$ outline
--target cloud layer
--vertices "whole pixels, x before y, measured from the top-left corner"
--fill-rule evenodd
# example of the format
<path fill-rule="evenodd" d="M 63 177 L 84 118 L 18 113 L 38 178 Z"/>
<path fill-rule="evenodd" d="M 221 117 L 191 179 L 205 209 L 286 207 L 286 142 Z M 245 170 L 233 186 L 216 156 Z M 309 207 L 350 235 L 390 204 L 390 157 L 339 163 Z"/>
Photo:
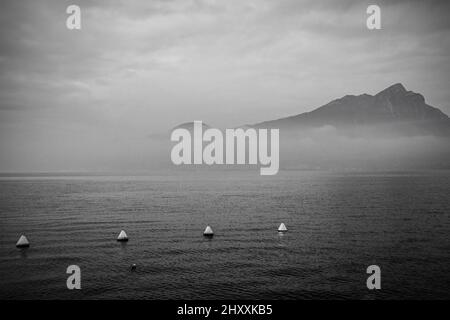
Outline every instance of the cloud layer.
<path fill-rule="evenodd" d="M 365 28 L 367 1 L 300 1 L 296 0 L 268 1 L 207 0 L 152 1 L 75 1 L 82 9 L 82 31 L 71 31 L 65 28 L 66 7 L 74 1 L 3 1 L 0 16 L 0 34 L 2 45 L 0 49 L 0 171 L 91 170 L 105 170 L 119 167 L 144 168 L 152 163 L 152 150 L 156 148 L 148 135 L 161 133 L 182 122 L 199 119 L 218 127 L 232 127 L 245 123 L 253 123 L 308 111 L 344 94 L 374 93 L 391 84 L 402 81 L 408 89 L 424 94 L 428 103 L 450 114 L 449 76 L 450 72 L 449 3 L 445 1 L 378 1 L 382 11 L 382 30 L 370 31 Z"/>

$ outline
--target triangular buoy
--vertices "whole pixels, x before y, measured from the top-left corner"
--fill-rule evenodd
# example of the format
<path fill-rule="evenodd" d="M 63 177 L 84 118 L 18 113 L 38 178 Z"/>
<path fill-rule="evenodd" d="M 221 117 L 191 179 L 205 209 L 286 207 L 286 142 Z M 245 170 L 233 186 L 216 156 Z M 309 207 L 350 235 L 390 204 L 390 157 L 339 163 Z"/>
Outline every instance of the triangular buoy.
<path fill-rule="evenodd" d="M 205 229 L 205 230 L 203 234 L 205 236 L 212 237 L 214 234 L 212 228 L 209 226 L 208 225 Z"/>
<path fill-rule="evenodd" d="M 121 231 L 117 239 L 117 241 L 128 241 L 128 237 L 124 230 L 121 230 Z"/>
<path fill-rule="evenodd" d="M 25 235 L 21 235 L 21 236 L 17 242 L 16 245 L 16 247 L 22 248 L 25 247 L 29 247 L 30 245 L 28 240 Z"/>
<path fill-rule="evenodd" d="M 278 229 L 279 232 L 287 232 L 287 229 L 284 223 L 281 223 Z"/>

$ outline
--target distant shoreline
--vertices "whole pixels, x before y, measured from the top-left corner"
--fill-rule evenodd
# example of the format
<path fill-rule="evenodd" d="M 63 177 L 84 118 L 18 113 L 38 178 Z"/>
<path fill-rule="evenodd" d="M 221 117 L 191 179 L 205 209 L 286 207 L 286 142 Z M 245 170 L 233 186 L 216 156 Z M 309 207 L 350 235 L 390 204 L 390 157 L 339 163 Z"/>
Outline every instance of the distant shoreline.
<path fill-rule="evenodd" d="M 136 172 L 72 172 L 74 171 L 61 172 L 0 172 L 0 179 L 9 178 L 37 178 L 41 177 L 45 178 L 50 177 L 55 177 L 59 178 L 64 177 L 131 177 L 160 176 L 166 176 L 182 174 L 192 174 L 198 172 L 220 173 L 225 172 L 238 172 L 253 173 L 247 168 L 233 168 L 235 169 L 227 168 L 223 169 L 213 168 L 194 168 L 183 170 L 178 169 L 172 170 L 160 170 Z M 409 174 L 432 173 L 449 172 L 450 168 L 436 169 L 381 169 L 377 170 L 357 169 L 356 168 L 352 169 L 308 168 L 285 168 L 280 170 L 280 172 L 324 172 L 340 174 L 394 174 Z"/>

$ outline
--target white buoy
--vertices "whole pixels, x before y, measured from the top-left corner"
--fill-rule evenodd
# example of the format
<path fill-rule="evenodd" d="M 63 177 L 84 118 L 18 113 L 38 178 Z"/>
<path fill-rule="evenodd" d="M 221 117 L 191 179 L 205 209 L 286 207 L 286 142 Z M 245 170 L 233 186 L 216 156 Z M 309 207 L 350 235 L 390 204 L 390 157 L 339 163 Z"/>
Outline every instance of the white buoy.
<path fill-rule="evenodd" d="M 202 234 L 207 237 L 212 237 L 214 234 L 212 228 L 209 226 L 208 225 L 205 229 L 204 233 Z"/>
<path fill-rule="evenodd" d="M 30 245 L 28 240 L 25 235 L 21 235 L 21 236 L 17 242 L 16 245 L 16 247 L 20 248 L 29 247 Z"/>
<path fill-rule="evenodd" d="M 117 239 L 117 241 L 125 242 L 128 241 L 128 237 L 124 230 L 121 230 L 121 231 Z"/>
<path fill-rule="evenodd" d="M 278 229 L 278 232 L 287 232 L 287 229 L 284 223 L 281 223 Z"/>

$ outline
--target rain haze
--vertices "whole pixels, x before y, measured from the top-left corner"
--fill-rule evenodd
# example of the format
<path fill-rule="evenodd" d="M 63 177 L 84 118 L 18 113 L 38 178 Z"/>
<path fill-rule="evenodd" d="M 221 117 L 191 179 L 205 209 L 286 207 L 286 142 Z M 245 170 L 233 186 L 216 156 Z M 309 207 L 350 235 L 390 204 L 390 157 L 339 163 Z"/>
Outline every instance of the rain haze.
<path fill-rule="evenodd" d="M 198 120 L 219 128 L 230 128 L 249 123 L 256 123 L 307 112 L 348 94 L 374 94 L 395 83 L 401 82 L 406 88 L 424 95 L 428 104 L 450 115 L 450 74 L 449 1 L 377 1 L 381 9 L 382 30 L 368 30 L 366 25 L 368 1 L 251 1 L 3 1 L 0 16 L 1 35 L 0 68 L 0 172 L 32 171 L 92 171 L 148 169 L 169 157 L 169 130 L 180 123 Z M 81 30 L 68 30 L 65 25 L 67 17 L 66 9 L 71 3 L 81 7 Z M 168 138 L 163 142 L 153 138 L 164 136 Z"/>

